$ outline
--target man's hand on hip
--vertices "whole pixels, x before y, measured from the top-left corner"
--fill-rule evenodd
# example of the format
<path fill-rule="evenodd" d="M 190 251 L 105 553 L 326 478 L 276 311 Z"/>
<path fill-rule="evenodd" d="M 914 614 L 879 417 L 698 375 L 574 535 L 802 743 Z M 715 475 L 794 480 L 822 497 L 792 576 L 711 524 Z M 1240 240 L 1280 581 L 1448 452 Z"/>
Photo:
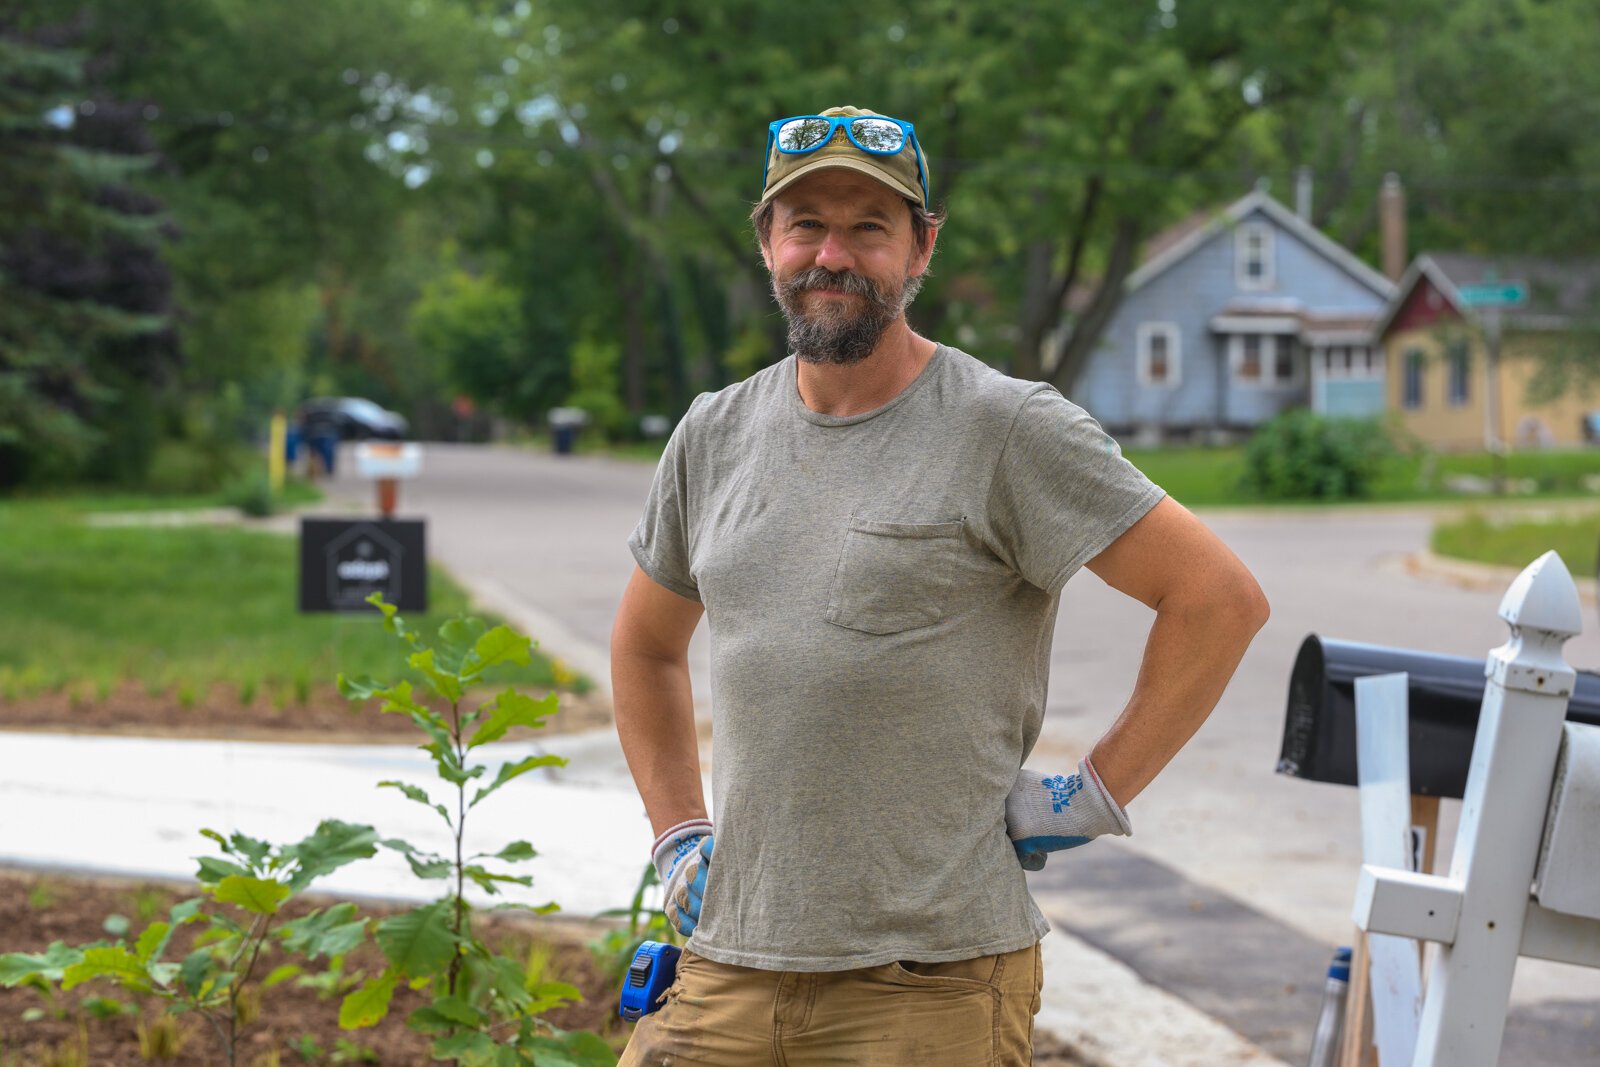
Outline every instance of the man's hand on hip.
<path fill-rule="evenodd" d="M 698 926 L 714 844 L 714 828 L 709 820 L 697 819 L 678 824 L 668 829 L 657 839 L 653 852 L 653 862 L 665 891 L 664 911 L 669 922 L 680 933 L 688 937 Z"/>
<path fill-rule="evenodd" d="M 1100 835 L 1131 835 L 1131 826 L 1126 815 L 1100 781 L 1087 756 L 1073 775 L 1052 775 L 1022 767 L 1006 802 L 1006 825 L 1021 865 L 1028 870 L 1043 870 L 1048 853 L 1076 847 Z"/>

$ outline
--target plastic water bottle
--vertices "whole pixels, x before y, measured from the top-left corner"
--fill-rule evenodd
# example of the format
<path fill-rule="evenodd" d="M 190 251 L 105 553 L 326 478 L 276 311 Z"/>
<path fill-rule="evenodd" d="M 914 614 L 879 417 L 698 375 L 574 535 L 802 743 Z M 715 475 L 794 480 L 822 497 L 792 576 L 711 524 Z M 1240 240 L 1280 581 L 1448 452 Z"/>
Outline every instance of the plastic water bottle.
<path fill-rule="evenodd" d="M 1328 969 L 1321 1011 L 1314 1034 L 1309 1057 L 1307 1063 L 1308 1067 L 1334 1067 L 1339 1053 L 1344 1021 L 1352 952 L 1350 947 L 1340 947 L 1335 953 Z"/>

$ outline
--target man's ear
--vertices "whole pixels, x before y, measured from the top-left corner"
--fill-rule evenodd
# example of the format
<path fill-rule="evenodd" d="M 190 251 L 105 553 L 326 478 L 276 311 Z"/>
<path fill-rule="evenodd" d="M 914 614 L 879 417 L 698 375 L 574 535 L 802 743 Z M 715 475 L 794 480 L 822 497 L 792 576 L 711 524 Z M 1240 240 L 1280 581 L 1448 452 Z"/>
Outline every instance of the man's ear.
<path fill-rule="evenodd" d="M 931 226 L 927 228 L 925 240 L 922 248 L 914 250 L 911 266 L 913 269 L 908 273 L 912 276 L 922 275 L 927 269 L 933 254 L 938 234 L 938 228 Z"/>

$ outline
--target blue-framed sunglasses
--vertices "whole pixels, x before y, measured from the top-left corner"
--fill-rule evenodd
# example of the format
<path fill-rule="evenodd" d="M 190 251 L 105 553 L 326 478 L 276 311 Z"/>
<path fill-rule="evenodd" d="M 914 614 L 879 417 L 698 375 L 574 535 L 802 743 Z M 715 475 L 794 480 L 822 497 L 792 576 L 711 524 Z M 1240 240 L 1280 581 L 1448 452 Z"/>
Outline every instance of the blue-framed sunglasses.
<path fill-rule="evenodd" d="M 775 144 L 779 152 L 788 155 L 799 155 L 816 151 L 831 142 L 837 129 L 842 127 L 851 143 L 862 152 L 872 155 L 895 155 L 910 145 L 916 162 L 924 208 L 928 207 L 929 196 L 926 169 L 912 123 L 882 115 L 844 116 L 807 115 L 776 120 L 769 124 L 769 136 L 764 157 L 763 187 L 770 171 L 771 149 Z"/>

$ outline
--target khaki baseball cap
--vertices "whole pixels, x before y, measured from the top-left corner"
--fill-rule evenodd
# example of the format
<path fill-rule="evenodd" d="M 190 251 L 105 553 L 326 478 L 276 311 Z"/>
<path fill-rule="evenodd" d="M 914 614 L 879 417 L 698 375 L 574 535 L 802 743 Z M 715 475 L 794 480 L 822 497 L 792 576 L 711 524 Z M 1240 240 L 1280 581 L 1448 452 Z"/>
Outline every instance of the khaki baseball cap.
<path fill-rule="evenodd" d="M 780 152 L 775 141 L 768 148 L 766 182 L 761 199 L 763 204 L 804 176 L 826 167 L 840 167 L 853 170 L 879 181 L 904 198 L 925 206 L 924 185 L 927 163 L 913 134 L 901 151 L 891 154 L 875 154 L 864 152 L 856 147 L 843 127 L 835 128 L 830 142 L 813 151 L 796 154 Z M 843 117 L 876 116 L 876 112 L 851 106 L 828 108 L 818 114 L 823 117 Z"/>

